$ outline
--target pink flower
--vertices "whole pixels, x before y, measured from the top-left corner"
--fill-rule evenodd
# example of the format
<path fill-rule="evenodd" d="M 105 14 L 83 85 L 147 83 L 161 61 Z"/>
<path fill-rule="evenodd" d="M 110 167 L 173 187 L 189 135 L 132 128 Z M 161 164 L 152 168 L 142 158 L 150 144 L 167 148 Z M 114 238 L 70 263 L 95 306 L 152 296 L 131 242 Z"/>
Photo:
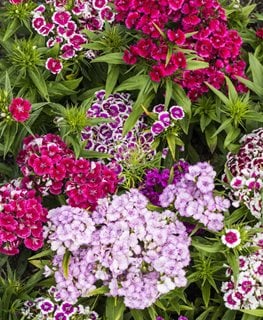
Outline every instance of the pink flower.
<path fill-rule="evenodd" d="M 55 74 L 59 74 L 61 71 L 63 67 L 63 66 L 60 60 L 56 59 L 49 57 L 51 58 L 48 58 L 45 65 L 47 70 L 48 70 L 52 73 Z"/>
<path fill-rule="evenodd" d="M 42 27 L 44 26 L 46 22 L 45 21 L 44 17 L 40 16 L 37 16 L 32 19 L 32 24 L 33 28 L 37 31 Z"/>
<path fill-rule="evenodd" d="M 136 55 L 134 55 L 131 51 L 127 50 L 125 50 L 123 55 L 123 59 L 125 63 L 133 65 L 134 64 L 137 62 L 137 58 Z"/>
<path fill-rule="evenodd" d="M 169 3 L 170 8 L 175 11 L 179 10 L 179 8 L 180 10 L 184 2 L 184 0 L 169 0 L 168 5 Z"/>
<path fill-rule="evenodd" d="M 70 21 L 71 17 L 71 14 L 67 11 L 58 11 L 54 13 L 52 17 L 52 21 L 56 24 L 63 26 L 68 25 L 66 24 Z"/>
<path fill-rule="evenodd" d="M 170 41 L 176 43 L 178 45 L 182 45 L 184 44 L 186 39 L 185 36 L 184 32 L 179 29 L 175 30 L 177 31 L 169 30 L 167 32 L 167 36 Z"/>
<path fill-rule="evenodd" d="M 108 1 L 106 0 L 93 0 L 92 3 L 93 7 L 97 10 L 99 10 L 106 6 L 106 5 Z"/>
<path fill-rule="evenodd" d="M 51 158 L 47 156 L 43 155 L 44 156 L 37 157 L 34 161 L 32 166 L 35 174 L 41 176 L 46 174 L 50 174 L 53 166 L 53 162 Z"/>
<path fill-rule="evenodd" d="M 73 49 L 78 51 L 82 49 L 82 46 L 85 42 L 86 44 L 86 38 L 83 36 L 79 34 L 76 34 L 71 37 L 70 36 L 69 43 L 72 45 Z"/>
<path fill-rule="evenodd" d="M 224 236 L 223 234 L 221 238 L 222 243 L 226 245 L 227 247 L 232 248 L 233 248 L 239 245 L 241 242 L 240 232 L 236 229 L 227 229 L 226 228 Z"/>
<path fill-rule="evenodd" d="M 25 0 L 9 0 L 10 3 L 14 5 L 22 4 L 24 1 Z"/>
<path fill-rule="evenodd" d="M 263 28 L 260 28 L 256 30 L 256 36 L 261 39 L 263 39 Z"/>
<path fill-rule="evenodd" d="M 14 98 L 9 106 L 9 110 L 12 115 L 13 119 L 18 122 L 25 122 L 30 116 L 30 112 L 32 107 L 30 102 L 29 101 L 22 98 Z"/>

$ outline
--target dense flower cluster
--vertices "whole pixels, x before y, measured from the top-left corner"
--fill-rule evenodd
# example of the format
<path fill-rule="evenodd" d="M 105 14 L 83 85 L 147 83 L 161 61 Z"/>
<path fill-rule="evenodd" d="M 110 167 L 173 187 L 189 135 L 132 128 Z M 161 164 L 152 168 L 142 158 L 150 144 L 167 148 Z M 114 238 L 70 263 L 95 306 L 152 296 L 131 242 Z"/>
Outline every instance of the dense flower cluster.
<path fill-rule="evenodd" d="M 15 180 L 10 183 L 0 186 L 0 193 L 0 253 L 10 255 L 14 255 L 19 253 L 19 247 L 22 243 L 29 249 L 36 251 L 42 247 L 44 243 L 43 232 L 43 224 L 46 220 L 47 210 L 42 205 L 39 198 L 36 197 L 34 190 L 29 191 L 21 186 L 21 180 Z"/>
<path fill-rule="evenodd" d="M 241 146 L 237 154 L 233 154 L 229 153 L 227 156 L 226 167 L 232 176 L 228 182 L 227 175 L 224 175 L 224 181 L 230 183 L 231 189 L 231 194 L 234 200 L 236 200 L 235 204 L 244 203 L 255 217 L 260 218 L 262 215 L 263 202 L 262 198 L 263 184 L 263 173 L 262 169 L 263 163 L 263 128 L 260 128 L 243 137 L 240 142 Z"/>
<path fill-rule="evenodd" d="M 242 44 L 242 40 L 237 31 L 228 29 L 226 21 L 226 15 L 223 9 L 216 0 L 207 0 L 203 1 L 197 0 L 176 0 L 171 1 L 165 0 L 160 1 L 152 0 L 146 2 L 123 0 L 114 0 L 117 13 L 116 20 L 124 22 L 127 28 L 137 30 L 142 36 L 136 43 L 130 46 L 129 50 L 125 50 L 124 57 L 125 62 L 129 64 L 135 64 L 140 59 L 146 59 L 151 66 L 149 74 L 152 80 L 158 82 L 165 77 L 172 77 L 174 81 L 179 82 L 188 92 L 191 99 L 195 99 L 202 94 L 208 91 L 208 89 L 204 82 L 206 81 L 219 89 L 224 84 L 224 73 L 228 75 L 233 79 L 237 76 L 244 76 L 245 62 L 240 59 L 240 49 Z M 208 68 L 191 71 L 186 70 L 187 64 L 186 57 L 182 49 L 187 49 L 194 50 L 200 59 L 210 63 Z M 240 82 L 236 88 L 241 91 L 245 88 Z M 193 32 L 191 36 L 188 35 Z M 171 53 L 171 46 L 173 49 Z"/>
<path fill-rule="evenodd" d="M 222 287 L 222 291 L 224 294 L 224 299 L 226 307 L 230 309 L 255 309 L 263 307 L 263 233 L 259 232 L 244 247 L 252 247 L 254 248 L 258 247 L 257 251 L 252 253 L 247 256 L 239 256 L 239 272 L 238 277 L 236 283 L 234 281 L 234 277 L 232 274 L 229 281 L 223 283 Z M 229 269 L 227 272 L 227 276 L 229 276 Z"/>
<path fill-rule="evenodd" d="M 34 188 L 39 192 L 44 195 L 48 194 L 49 191 L 52 194 L 61 194 L 63 186 L 63 181 L 68 175 L 71 169 L 68 164 L 73 162 L 74 157 L 73 153 L 62 140 L 59 136 L 52 134 L 48 134 L 46 135 L 33 137 L 33 136 L 26 137 L 23 142 L 22 150 L 18 153 L 17 162 L 24 176 L 23 182 L 29 189 Z"/>
<path fill-rule="evenodd" d="M 150 131 L 146 131 L 147 127 L 142 118 L 139 119 L 133 129 L 123 136 L 123 130 L 124 124 L 132 110 L 132 106 L 133 102 L 128 93 L 118 93 L 112 94 L 107 98 L 105 98 L 105 90 L 101 90 L 95 93 L 96 98 L 94 102 L 87 112 L 87 116 L 90 118 L 104 118 L 111 121 L 109 123 L 105 123 L 90 127 L 86 127 L 83 133 L 83 139 L 87 140 L 86 149 L 107 153 L 112 155 L 117 163 L 122 166 L 128 161 L 133 149 L 134 150 L 138 150 L 150 158 L 154 153 L 151 148 L 151 144 L 153 140 L 153 136 Z"/>
<path fill-rule="evenodd" d="M 77 320 L 97 320 L 99 315 L 95 312 L 90 310 L 90 308 L 80 304 L 74 305 L 68 302 L 61 300 L 59 292 L 57 291 L 55 287 L 51 287 L 48 292 L 49 293 L 48 297 L 40 297 L 33 300 L 29 300 L 24 303 L 22 310 L 23 319 L 27 320 L 31 319 L 36 320 L 68 320 L 72 319 Z"/>
<path fill-rule="evenodd" d="M 8 108 L 10 113 L 11 113 L 13 119 L 18 122 L 25 122 L 30 116 L 30 112 L 32 108 L 32 107 L 31 103 L 27 100 L 20 97 L 16 98 L 14 98 L 11 102 Z"/>
<path fill-rule="evenodd" d="M 190 260 L 189 251 L 190 239 L 183 224 L 177 220 L 173 212 L 166 210 L 162 213 L 147 210 L 147 198 L 136 189 L 132 189 L 124 194 L 113 196 L 112 201 L 105 198 L 99 201 L 97 208 L 91 215 L 92 223 L 88 214 L 80 211 L 76 214 L 76 210 L 68 206 L 51 210 L 49 214 L 50 221 L 47 233 L 51 248 L 57 249 L 59 245 L 69 249 L 75 249 L 71 253 L 68 276 L 64 275 L 62 267 L 63 255 L 56 254 L 53 261 L 53 265 L 58 268 L 55 272 L 56 286 L 63 300 L 74 302 L 80 296 L 85 296 L 97 287 L 95 283 L 99 280 L 110 289 L 108 295 L 124 297 L 124 302 L 127 307 L 138 309 L 143 309 L 151 305 L 161 295 L 177 287 L 186 286 L 186 280 L 184 268 L 188 265 Z M 53 220 L 55 221 L 54 226 L 61 223 L 61 229 L 54 231 Z M 83 237 L 84 228 L 88 229 L 87 236 Z M 91 233 L 95 223 L 96 230 Z M 62 223 L 60 217 L 66 217 Z M 76 246 L 72 243 L 72 239 L 76 242 Z M 69 221 L 73 228 L 69 227 Z"/>
<path fill-rule="evenodd" d="M 155 168 L 147 171 L 143 182 L 139 190 L 149 199 L 152 204 L 159 206 L 160 205 L 159 196 L 163 193 L 164 188 L 168 186 L 170 175 L 170 170 L 166 168 L 161 170 Z M 180 181 L 181 177 L 188 171 L 188 163 L 184 161 L 180 160 L 172 168 L 173 173 L 172 183 L 175 184 Z"/>
<path fill-rule="evenodd" d="M 108 0 L 74 0 L 71 10 L 66 0 L 59 1 L 55 0 L 46 0 L 46 5 L 40 4 L 33 12 L 32 27 L 41 35 L 48 38 L 46 44 L 48 48 L 58 45 L 60 49 L 60 53 L 59 58 L 48 58 L 46 62 L 46 68 L 56 75 L 62 70 L 63 66 L 61 60 L 67 60 L 76 56 L 82 49 L 82 45 L 87 42 L 87 38 L 83 35 L 82 30 L 102 30 L 105 20 L 111 23 L 114 19 L 114 14 L 108 4 Z M 86 51 L 85 55 L 89 58 L 94 56 L 94 52 Z"/>
<path fill-rule="evenodd" d="M 23 147 L 18 156 L 17 161 L 24 176 L 23 183 L 28 189 L 36 189 L 40 194 L 45 195 L 49 194 L 58 195 L 64 191 L 68 197 L 67 202 L 72 206 L 84 208 L 94 209 L 98 199 L 107 196 L 108 193 L 114 193 L 118 182 L 115 172 L 99 162 L 91 162 L 86 159 L 76 159 L 73 153 L 62 140 L 59 136 L 52 134 L 49 134 L 38 137 L 27 137 L 24 141 Z"/>
<path fill-rule="evenodd" d="M 214 180 L 216 174 L 211 165 L 206 162 L 201 162 L 194 165 L 189 165 L 187 173 L 183 175 L 179 182 L 175 184 L 169 184 L 164 190 L 159 198 L 161 206 L 165 208 L 172 204 L 182 217 L 190 217 L 200 222 L 212 231 L 220 231 L 223 227 L 223 221 L 224 217 L 222 213 L 228 209 L 230 205 L 229 201 L 220 196 L 214 196 L 213 192 L 215 187 Z"/>
<path fill-rule="evenodd" d="M 160 104 L 153 107 L 153 113 L 158 115 L 158 120 L 157 120 L 152 124 L 151 131 L 154 137 L 155 136 L 156 136 L 167 130 L 168 128 L 172 128 L 175 124 L 177 120 L 179 120 L 183 119 L 185 114 L 184 113 L 183 108 L 179 106 L 173 106 L 169 108 L 169 111 L 165 111 L 165 106 L 162 104 Z"/>

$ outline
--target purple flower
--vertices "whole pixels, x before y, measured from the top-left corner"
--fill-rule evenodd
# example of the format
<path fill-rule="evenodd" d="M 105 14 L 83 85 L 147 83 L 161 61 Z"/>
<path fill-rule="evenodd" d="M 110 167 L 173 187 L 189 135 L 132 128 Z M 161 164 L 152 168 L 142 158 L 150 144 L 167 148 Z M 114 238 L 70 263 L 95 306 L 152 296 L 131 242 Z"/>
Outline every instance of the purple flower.
<path fill-rule="evenodd" d="M 169 112 L 165 111 L 161 112 L 160 112 L 158 116 L 158 119 L 163 123 L 165 127 L 169 127 L 171 123 L 170 116 Z"/>
<path fill-rule="evenodd" d="M 164 111 L 165 110 L 165 106 L 163 104 L 159 104 L 153 107 L 153 112 L 159 114 L 159 113 Z"/>
<path fill-rule="evenodd" d="M 65 302 L 63 304 L 62 302 L 61 309 L 66 315 L 70 315 L 74 313 L 75 313 L 76 309 L 72 304 Z"/>
<path fill-rule="evenodd" d="M 185 115 L 184 112 L 183 108 L 179 106 L 172 106 L 169 111 L 170 111 L 171 118 L 175 120 L 179 120 L 183 119 Z"/>
<path fill-rule="evenodd" d="M 62 312 L 57 312 L 55 315 L 55 316 L 54 320 L 68 320 L 68 319 L 67 315 Z"/>
<path fill-rule="evenodd" d="M 38 307 L 42 310 L 40 311 L 44 314 L 47 314 L 53 312 L 54 308 L 54 305 L 52 301 L 47 299 L 43 301 L 41 301 L 38 305 Z"/>
<path fill-rule="evenodd" d="M 188 320 L 188 318 L 184 316 L 179 316 L 178 320 Z"/>
<path fill-rule="evenodd" d="M 151 131 L 154 136 L 158 135 L 164 131 L 165 129 L 165 124 L 164 126 L 163 122 L 159 121 L 155 121 L 152 126 L 151 129 Z"/>

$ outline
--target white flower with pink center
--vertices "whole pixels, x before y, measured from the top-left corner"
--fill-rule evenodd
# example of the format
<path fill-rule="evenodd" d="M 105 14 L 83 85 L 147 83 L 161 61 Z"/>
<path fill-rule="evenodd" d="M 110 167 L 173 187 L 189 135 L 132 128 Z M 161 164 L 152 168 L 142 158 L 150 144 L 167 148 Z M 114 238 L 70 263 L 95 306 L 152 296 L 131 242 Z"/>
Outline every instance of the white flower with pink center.
<path fill-rule="evenodd" d="M 70 59 L 74 57 L 76 53 L 72 46 L 68 44 L 64 44 L 61 48 L 61 49 L 63 52 L 64 53 L 60 56 L 65 60 L 66 60 Z"/>
<path fill-rule="evenodd" d="M 230 248 L 234 248 L 238 246 L 241 242 L 241 238 L 240 233 L 237 229 L 227 229 L 226 228 L 224 236 L 223 234 L 221 238 L 222 243 L 226 245 L 226 246 Z"/>
<path fill-rule="evenodd" d="M 45 17 L 39 16 L 37 16 L 33 18 L 32 21 L 32 27 L 37 31 L 46 24 L 46 22 L 44 18 Z"/>
<path fill-rule="evenodd" d="M 72 36 L 69 40 L 69 42 L 72 46 L 74 50 L 78 51 L 82 49 L 82 45 L 86 43 L 86 38 L 83 36 L 79 34 L 76 34 Z"/>

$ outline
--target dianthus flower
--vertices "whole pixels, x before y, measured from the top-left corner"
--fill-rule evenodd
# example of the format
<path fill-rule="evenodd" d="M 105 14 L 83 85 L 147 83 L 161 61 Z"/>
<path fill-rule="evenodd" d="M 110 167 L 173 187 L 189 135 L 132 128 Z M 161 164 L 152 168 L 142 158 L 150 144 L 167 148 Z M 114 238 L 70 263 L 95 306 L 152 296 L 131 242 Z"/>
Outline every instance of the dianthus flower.
<path fill-rule="evenodd" d="M 259 232 L 244 246 L 247 248 L 253 247 L 258 249 L 252 253 L 246 256 L 239 256 L 239 272 L 238 277 L 236 283 L 234 281 L 234 276 L 231 274 L 229 281 L 223 283 L 221 289 L 224 294 L 225 307 L 236 310 L 241 309 L 255 309 L 263 307 L 263 232 Z M 229 276 L 229 272 L 227 272 L 227 276 Z M 254 227 L 260 227 L 259 225 Z"/>
<path fill-rule="evenodd" d="M 87 141 L 86 149 L 111 154 L 114 158 L 114 162 L 118 163 L 119 169 L 126 166 L 133 152 L 145 155 L 147 159 L 151 159 L 155 153 L 151 148 L 151 144 L 153 141 L 153 137 L 152 133 L 146 130 L 147 126 L 141 117 L 132 129 L 123 137 L 123 130 L 124 124 L 132 110 L 133 101 L 130 99 L 130 95 L 126 93 L 120 93 L 112 94 L 107 98 L 105 98 L 105 90 L 101 90 L 95 93 L 96 98 L 87 113 L 87 117 L 96 119 L 97 118 L 104 118 L 111 121 L 109 123 L 105 123 L 90 127 L 86 127 L 82 135 L 83 139 Z"/>
<path fill-rule="evenodd" d="M 149 199 L 151 203 L 158 206 L 160 205 L 159 196 L 168 185 L 170 176 L 170 170 L 166 168 L 161 170 L 155 168 L 147 171 L 143 183 L 141 184 L 140 191 Z M 176 184 L 187 171 L 188 167 L 188 163 L 181 160 L 173 166 L 173 179 L 172 184 Z"/>
<path fill-rule="evenodd" d="M 256 31 L 256 36 L 261 39 L 263 39 L 263 28 L 258 28 Z"/>
<path fill-rule="evenodd" d="M 221 238 L 222 243 L 226 245 L 227 247 L 232 248 L 236 247 L 241 243 L 241 239 L 240 232 L 236 229 L 226 229 L 224 233 Z"/>
<path fill-rule="evenodd" d="M 36 195 L 34 190 L 29 191 L 21 186 L 21 180 L 15 180 L 10 183 L 1 186 L 0 191 L 0 200 L 1 204 L 0 213 L 0 253 L 10 255 L 14 255 L 19 253 L 19 246 L 24 244 L 26 248 L 36 251 L 42 247 L 44 243 L 43 232 L 43 223 L 46 222 L 46 218 L 47 210 L 42 205 L 39 198 Z"/>
<path fill-rule="evenodd" d="M 151 133 L 152 133 L 154 137 L 159 135 L 163 132 L 169 130 L 171 131 L 176 124 L 177 121 L 183 119 L 185 114 L 184 113 L 183 108 L 180 106 L 173 106 L 169 108 L 169 111 L 165 111 L 165 106 L 161 104 L 157 104 L 159 105 L 154 106 L 153 111 L 154 114 L 158 115 L 158 120 L 157 120 L 152 124 L 151 129 Z"/>
<path fill-rule="evenodd" d="M 45 135 L 35 137 L 31 136 L 24 138 L 22 149 L 19 153 L 17 158 L 17 162 L 24 176 L 23 182 L 26 187 L 30 189 L 34 188 L 43 195 L 47 195 L 49 193 L 57 195 L 62 192 L 64 178 L 68 177 L 69 172 L 71 172 L 74 161 L 74 154 L 67 146 L 60 137 L 54 134 L 47 134 Z"/>
<path fill-rule="evenodd" d="M 254 216 L 259 219 L 262 215 L 262 207 L 263 173 L 262 169 L 263 161 L 263 128 L 260 128 L 245 136 L 240 140 L 241 146 L 237 154 L 228 153 L 227 157 L 226 166 L 227 169 L 230 173 L 231 176 L 228 181 L 226 173 L 223 177 L 224 181 L 230 184 L 231 191 L 230 195 L 234 201 L 234 204 L 238 206 L 241 203 L 245 204 Z"/>
<path fill-rule="evenodd" d="M 220 89 L 224 83 L 224 74 L 230 76 L 236 82 L 238 91 L 246 90 L 236 81 L 236 76 L 244 76 L 245 62 L 240 59 L 240 51 L 242 43 L 242 39 L 236 30 L 229 30 L 227 26 L 227 20 L 225 12 L 220 3 L 216 0 L 193 1 L 189 0 L 166 1 L 150 0 L 144 3 L 137 1 L 131 1 L 115 0 L 114 2 L 117 13 L 116 17 L 116 21 L 123 22 L 128 29 L 134 29 L 138 32 L 140 37 L 138 41 L 130 46 L 124 53 L 124 61 L 128 64 L 135 64 L 144 59 L 150 67 L 149 74 L 152 80 L 159 83 L 163 78 L 170 77 L 176 82 L 181 84 L 187 91 L 189 96 L 192 100 L 196 100 L 199 96 L 208 91 L 205 81 Z M 208 68 L 190 71 L 187 70 L 187 65 L 186 54 L 182 52 L 185 49 L 195 50 L 198 59 L 205 61 L 209 64 Z M 187 34 L 194 32 L 190 37 Z M 168 51 L 169 53 L 169 60 L 167 61 Z"/>
<path fill-rule="evenodd" d="M 89 227 L 90 232 L 94 225 L 88 221 L 91 217 L 96 228 L 92 235 L 87 237 L 80 243 L 81 247 L 71 253 L 67 278 L 63 272 L 62 265 L 63 255 L 56 254 L 52 266 L 56 268 L 55 273 L 56 287 L 62 298 L 70 302 L 76 301 L 78 297 L 85 296 L 96 288 L 98 281 L 103 283 L 109 290 L 108 295 L 123 297 L 126 306 L 135 309 L 143 309 L 154 303 L 160 295 L 166 293 L 175 288 L 185 286 L 187 282 L 184 269 L 190 262 L 189 248 L 190 240 L 183 224 L 179 222 L 173 212 L 166 210 L 160 213 L 147 209 L 147 198 L 135 188 L 121 195 L 114 195 L 111 200 L 106 198 L 102 199 L 90 217 L 87 211 L 86 223 Z M 63 240 L 63 235 L 58 235 L 52 225 L 52 220 L 47 229 L 48 242 L 57 244 L 56 239 Z M 69 213 L 72 208 L 64 206 L 63 210 L 67 210 L 71 224 L 75 225 L 81 214 L 77 214 L 76 221 L 74 212 Z M 58 220 L 56 212 L 61 212 L 59 208 L 52 211 L 52 219 Z M 66 237 L 68 239 L 72 229 L 67 226 Z M 69 248 L 71 243 L 66 240 L 63 246 Z M 72 235 L 73 239 L 78 239 L 82 236 Z M 79 226 L 76 231 L 79 233 Z"/>
<path fill-rule="evenodd" d="M 42 296 L 37 298 L 34 300 L 29 300 L 25 302 L 21 311 L 22 315 L 24 316 L 23 319 L 32 319 L 36 316 L 40 319 L 66 320 L 75 319 L 80 316 L 82 320 L 84 315 L 86 320 L 94 320 L 98 319 L 98 315 L 96 312 L 89 310 L 91 309 L 80 304 L 74 305 L 66 301 L 61 301 L 60 294 L 55 287 L 51 287 L 48 291 L 48 295 L 46 297 Z"/>
<path fill-rule="evenodd" d="M 40 194 L 44 196 L 49 194 L 58 195 L 65 191 L 68 198 L 66 202 L 75 207 L 88 208 L 92 210 L 96 207 L 98 199 L 107 196 L 108 193 L 114 193 L 116 189 L 118 180 L 116 173 L 105 165 L 98 162 L 91 162 L 84 158 L 76 159 L 72 150 L 71 151 L 58 135 L 48 134 L 38 137 L 34 137 L 30 136 L 24 139 L 23 147 L 17 158 L 17 162 L 24 176 L 22 181 L 24 186 L 29 189 L 35 188 Z"/>
<path fill-rule="evenodd" d="M 224 217 L 222 213 L 228 209 L 230 205 L 229 201 L 220 196 L 214 196 L 213 192 L 215 187 L 214 180 L 216 174 L 211 165 L 206 162 L 200 162 L 196 164 L 188 166 L 188 172 L 184 174 L 176 184 L 171 184 L 167 186 L 159 197 L 160 203 L 162 207 L 168 207 L 171 203 L 182 217 L 190 217 L 200 222 L 210 230 L 215 231 L 220 231 L 223 227 L 223 221 Z"/>
<path fill-rule="evenodd" d="M 59 58 L 55 58 L 49 57 L 46 62 L 46 67 L 52 74 L 57 74 L 63 69 L 63 60 L 69 60 L 75 57 L 83 49 L 83 45 L 88 41 L 82 31 L 86 29 L 91 30 L 100 30 L 103 28 L 105 21 L 112 22 L 114 19 L 114 13 L 108 4 L 109 0 L 76 0 L 72 1 L 72 8 L 69 10 L 67 1 L 46 0 L 46 4 L 39 5 L 32 13 L 32 27 L 40 35 L 48 38 L 46 44 L 49 49 L 55 45 L 59 46 Z M 91 58 L 96 57 L 94 53 L 87 50 L 84 54 L 87 58 Z"/>
<path fill-rule="evenodd" d="M 19 97 L 20 98 L 14 98 L 8 108 L 10 113 L 11 113 L 13 119 L 18 122 L 24 122 L 29 119 L 30 115 L 30 110 L 31 112 L 32 107 L 31 103 L 27 100 Z"/>

